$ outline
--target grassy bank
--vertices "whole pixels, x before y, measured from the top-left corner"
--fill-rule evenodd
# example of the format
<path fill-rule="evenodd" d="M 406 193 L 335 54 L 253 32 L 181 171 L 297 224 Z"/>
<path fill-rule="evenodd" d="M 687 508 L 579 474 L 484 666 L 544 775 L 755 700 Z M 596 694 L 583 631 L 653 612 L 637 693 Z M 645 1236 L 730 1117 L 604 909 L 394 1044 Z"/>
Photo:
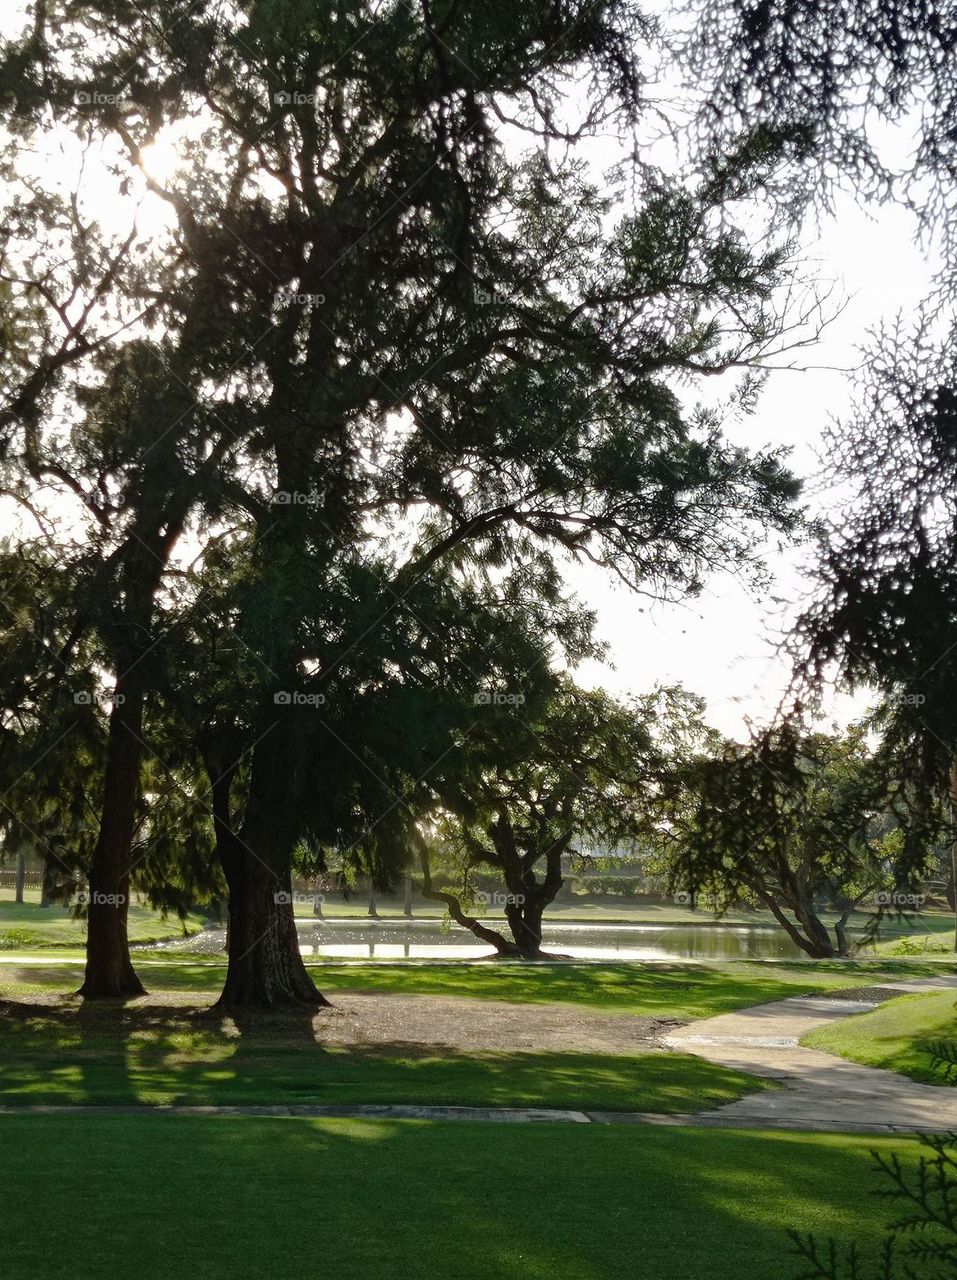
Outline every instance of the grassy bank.
<path fill-rule="evenodd" d="M 802 1042 L 808 1046 L 821 1049 L 865 1065 L 885 1068 L 927 1083 L 957 1085 L 957 1078 L 940 1065 L 935 1065 L 932 1050 L 935 1044 L 946 1041 L 957 1047 L 957 992 L 952 990 L 925 994 L 902 996 L 870 1012 L 854 1016 L 810 1033 Z"/>

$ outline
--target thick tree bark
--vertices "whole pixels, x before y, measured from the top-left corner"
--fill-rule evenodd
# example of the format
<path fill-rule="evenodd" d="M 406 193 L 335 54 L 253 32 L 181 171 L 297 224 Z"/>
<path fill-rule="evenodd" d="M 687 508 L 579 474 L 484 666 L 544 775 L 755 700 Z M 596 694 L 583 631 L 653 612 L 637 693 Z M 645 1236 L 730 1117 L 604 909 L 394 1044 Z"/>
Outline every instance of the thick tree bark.
<path fill-rule="evenodd" d="M 329 1004 L 311 980 L 300 953 L 291 893 L 291 855 L 294 842 L 294 789 L 291 735 L 278 728 L 264 734 L 253 753 L 250 793 L 241 832 L 235 833 L 229 802 L 230 771 L 215 777 L 215 764 L 206 763 L 211 776 L 217 849 L 229 890 L 229 945 L 226 983 L 218 1003 L 219 1007 L 269 1009 L 293 1006 L 321 1007 Z"/>
<path fill-rule="evenodd" d="M 100 826 L 90 870 L 86 967 L 85 980 L 79 992 L 86 1000 L 136 996 L 146 994 L 130 960 L 127 928 L 130 885 L 130 857 L 135 828 L 137 799 L 139 791 L 144 690 L 142 678 L 135 661 L 117 677 L 110 716 L 107 759 Z"/>

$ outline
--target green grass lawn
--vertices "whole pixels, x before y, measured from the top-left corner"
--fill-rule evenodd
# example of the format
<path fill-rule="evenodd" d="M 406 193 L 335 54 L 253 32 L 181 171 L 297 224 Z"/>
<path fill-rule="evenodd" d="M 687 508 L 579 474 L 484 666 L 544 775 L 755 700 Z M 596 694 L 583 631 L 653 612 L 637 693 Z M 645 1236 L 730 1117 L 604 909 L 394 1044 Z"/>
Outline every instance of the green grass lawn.
<path fill-rule="evenodd" d="M 957 990 L 910 995 L 894 999 L 872 1011 L 850 1017 L 810 1033 L 802 1042 L 808 1046 L 825 1050 L 859 1063 L 893 1070 L 919 1081 L 938 1084 L 957 1084 L 942 1067 L 934 1067 L 930 1049 L 933 1042 L 948 1041 L 957 1043 Z"/>
<path fill-rule="evenodd" d="M 915 1163 L 917 1147 L 910 1139 L 654 1128 L 642 1126 L 514 1126 L 342 1120 L 42 1117 L 0 1117 L 4 1273 L 39 1280 L 96 1280 L 111 1274 L 158 1280 L 189 1276 L 194 1280 L 297 1280 L 309 1273 L 333 1280 L 367 1280 L 371 1277 L 562 1280 L 788 1280 L 802 1269 L 788 1252 L 787 1227 L 860 1243 L 869 1254 L 894 1209 L 874 1193 L 883 1185 L 872 1169 L 871 1148 Z"/>
<path fill-rule="evenodd" d="M 10 901 L 0 901 L 0 952 L 52 947 L 83 948 L 86 937 L 86 921 L 74 917 L 70 908 L 58 904 L 42 908 L 37 901 L 31 901 L 20 904 Z M 196 916 L 189 916 L 184 923 L 175 917 L 165 919 L 158 913 L 144 906 L 131 904 L 129 911 L 129 938 L 132 943 L 157 942 L 195 932 L 202 927 L 202 920 Z"/>
<path fill-rule="evenodd" d="M 337 991 L 373 991 L 385 994 L 426 994 L 502 1000 L 518 1003 L 571 1003 L 601 1012 L 695 1019 L 798 994 L 869 985 L 896 977 L 925 976 L 941 972 L 941 965 L 901 960 L 880 962 L 816 962 L 791 966 L 778 962 L 733 961 L 671 964 L 658 962 L 528 964 L 520 962 L 347 963 L 306 960 L 317 986 L 334 998 Z M 177 957 L 161 952 L 138 952 L 133 960 L 148 990 L 215 995 L 222 988 L 226 964 L 218 958 Z M 76 990 L 82 979 L 82 955 L 61 952 L 53 956 L 57 963 L 22 964 L 0 957 L 0 997 L 19 999 L 43 992 Z"/>
<path fill-rule="evenodd" d="M 3 1105 L 44 1104 L 184 1104 L 188 1105 L 409 1104 L 641 1111 L 681 1114 L 723 1105 L 765 1086 L 755 1078 L 684 1055 L 658 1053 L 630 1057 L 582 1053 L 480 1053 L 419 1056 L 352 1049 L 292 1048 L 280 1045 L 244 1046 L 225 1055 L 192 1045 L 186 1062 L 173 1051 L 150 1046 L 130 1053 L 68 1049 L 52 1060 L 24 1055 L 5 1060 L 0 1098 Z"/>
<path fill-rule="evenodd" d="M 526 964 L 521 962 L 469 963 L 460 961 L 420 964 L 306 962 L 318 987 L 334 998 L 338 990 L 372 991 L 387 994 L 424 994 L 503 1000 L 518 1003 L 571 1003 L 603 1012 L 694 1019 L 797 994 L 873 983 L 876 974 L 872 966 L 840 964 L 786 966 L 778 963 L 738 962 L 687 964 L 643 963 Z M 148 990 L 217 994 L 226 975 L 223 960 L 186 957 L 173 959 L 161 952 L 139 953 L 133 959 Z M 19 999 L 42 991 L 74 991 L 82 979 L 82 959 L 77 955 L 71 964 L 5 964 L 0 955 L 0 996 Z M 913 965 L 901 963 L 897 970 L 912 975 L 919 970 Z M 887 975 L 895 970 L 891 965 L 881 967 Z"/>

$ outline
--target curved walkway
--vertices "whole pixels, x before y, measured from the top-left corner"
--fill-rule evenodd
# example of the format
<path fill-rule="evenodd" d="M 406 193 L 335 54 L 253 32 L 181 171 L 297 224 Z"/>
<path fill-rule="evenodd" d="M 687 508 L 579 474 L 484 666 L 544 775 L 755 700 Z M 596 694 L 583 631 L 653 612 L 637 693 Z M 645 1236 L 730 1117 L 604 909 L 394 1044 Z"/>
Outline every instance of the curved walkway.
<path fill-rule="evenodd" d="M 882 983 L 878 999 L 862 1000 L 819 997 L 794 997 L 699 1021 L 669 1033 L 663 1040 L 671 1048 L 778 1082 L 783 1088 L 755 1093 L 718 1109 L 689 1117 L 688 1123 L 712 1126 L 870 1132 L 930 1132 L 957 1131 L 957 1088 L 917 1083 L 892 1071 L 860 1065 L 818 1050 L 802 1047 L 798 1041 L 807 1033 L 830 1022 L 876 1007 L 882 1000 L 900 994 L 957 988 L 957 974 L 903 982 Z"/>

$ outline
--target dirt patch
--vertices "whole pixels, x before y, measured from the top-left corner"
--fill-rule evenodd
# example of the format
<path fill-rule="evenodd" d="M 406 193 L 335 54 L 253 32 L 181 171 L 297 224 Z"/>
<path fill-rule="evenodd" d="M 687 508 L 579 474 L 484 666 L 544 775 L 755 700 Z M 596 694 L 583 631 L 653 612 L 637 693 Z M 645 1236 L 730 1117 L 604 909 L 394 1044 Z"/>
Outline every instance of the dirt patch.
<path fill-rule="evenodd" d="M 623 1015 L 604 1015 L 582 1010 L 571 1004 L 518 1004 L 480 999 L 418 995 L 387 995 L 359 992 L 341 992 L 335 997 L 335 1008 L 319 1012 L 314 1021 L 318 1037 L 325 1043 L 341 1045 L 403 1043 L 462 1050 L 535 1051 L 573 1051 L 627 1054 L 658 1048 L 661 1037 L 682 1024 L 679 1020 Z"/>
<path fill-rule="evenodd" d="M 581 1009 L 572 1004 L 520 1004 L 463 997 L 404 995 L 342 991 L 335 994 L 333 1007 L 313 1012 L 305 1010 L 229 1013 L 211 1008 L 213 1000 L 191 993 L 163 992 L 122 1003 L 84 1004 L 76 997 L 49 994 L 32 995 L 27 1002 L 0 1000 L 0 1025 L 36 1021 L 96 1037 L 205 1028 L 228 1039 L 248 1037 L 277 1044 L 293 1042 L 422 1054 L 440 1051 L 560 1052 L 573 1051 L 631 1055 L 664 1047 L 660 1039 L 683 1024 L 682 1020 L 624 1015 L 607 1015 Z"/>

